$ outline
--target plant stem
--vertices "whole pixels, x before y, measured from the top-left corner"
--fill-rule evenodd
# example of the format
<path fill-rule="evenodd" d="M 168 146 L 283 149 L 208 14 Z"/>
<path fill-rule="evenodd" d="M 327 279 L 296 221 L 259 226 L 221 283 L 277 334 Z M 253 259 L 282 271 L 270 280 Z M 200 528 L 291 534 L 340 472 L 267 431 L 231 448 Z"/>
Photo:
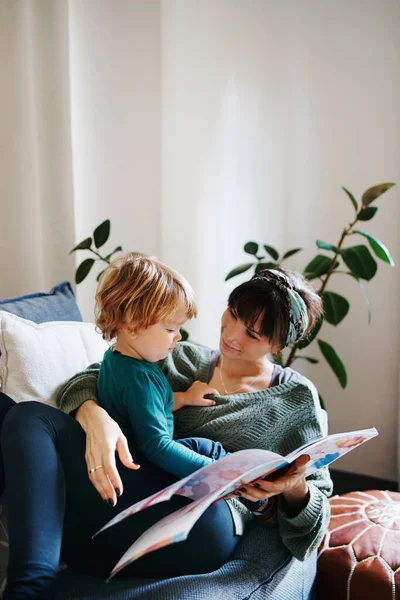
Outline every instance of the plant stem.
<path fill-rule="evenodd" d="M 94 254 L 101 260 L 107 263 L 108 264 L 110 264 L 110 261 L 104 257 L 103 257 L 96 251 L 91 248 L 88 249 Z"/>
<path fill-rule="evenodd" d="M 346 227 L 344 229 L 338 244 L 337 245 L 338 252 L 336 252 L 332 260 L 331 265 L 326 274 L 321 287 L 318 294 L 322 297 L 324 291 L 326 287 L 330 277 L 334 270 L 337 258 L 339 254 L 346 236 L 350 234 L 352 229 L 358 220 L 358 216 L 356 216 L 355 220 Z"/>
<path fill-rule="evenodd" d="M 318 295 L 322 297 L 325 290 L 330 277 L 334 271 L 335 265 L 340 252 L 342 246 L 346 236 L 350 234 L 352 229 L 358 220 L 358 216 L 357 214 L 355 220 L 346 227 L 345 227 L 343 231 L 340 239 L 337 245 L 338 252 L 335 253 L 330 266 L 322 282 L 321 287 L 318 292 Z M 293 363 L 296 358 L 297 347 L 296 344 L 293 344 L 285 364 L 284 367 L 289 367 Z"/>
<path fill-rule="evenodd" d="M 292 364 L 296 357 L 295 355 L 297 350 L 297 348 L 295 344 L 294 343 L 291 347 L 291 349 L 288 357 L 284 366 L 285 368 L 290 366 Z"/>

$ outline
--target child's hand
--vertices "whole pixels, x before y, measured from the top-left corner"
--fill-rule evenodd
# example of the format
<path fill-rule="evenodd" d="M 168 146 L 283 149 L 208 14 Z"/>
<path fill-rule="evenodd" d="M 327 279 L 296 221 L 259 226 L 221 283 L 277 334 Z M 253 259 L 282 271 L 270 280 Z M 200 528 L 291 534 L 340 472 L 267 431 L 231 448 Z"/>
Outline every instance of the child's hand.
<path fill-rule="evenodd" d="M 204 396 L 210 394 L 215 395 L 219 395 L 219 392 L 214 388 L 203 382 L 195 381 L 189 389 L 185 392 L 178 392 L 174 393 L 174 399 L 173 412 L 184 406 L 213 406 L 217 403 L 213 400 L 205 399 Z"/>

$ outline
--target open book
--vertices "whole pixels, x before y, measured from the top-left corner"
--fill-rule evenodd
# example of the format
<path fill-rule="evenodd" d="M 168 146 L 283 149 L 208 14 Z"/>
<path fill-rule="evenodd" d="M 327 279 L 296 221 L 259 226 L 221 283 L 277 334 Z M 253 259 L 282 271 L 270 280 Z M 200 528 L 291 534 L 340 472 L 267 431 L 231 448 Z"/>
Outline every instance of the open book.
<path fill-rule="evenodd" d="M 96 535 L 126 518 L 155 504 L 169 500 L 174 494 L 190 498 L 192 502 L 157 522 L 137 539 L 121 558 L 110 574 L 110 578 L 129 564 L 144 555 L 167 545 L 185 540 L 195 523 L 209 506 L 243 485 L 284 467 L 306 453 L 311 457 L 306 470 L 306 476 L 329 464 L 378 434 L 375 428 L 351 432 L 334 434 L 303 445 L 284 457 L 273 452 L 257 449 L 248 449 L 233 453 L 199 470 L 151 496 L 131 506 L 120 513 L 95 534 Z"/>

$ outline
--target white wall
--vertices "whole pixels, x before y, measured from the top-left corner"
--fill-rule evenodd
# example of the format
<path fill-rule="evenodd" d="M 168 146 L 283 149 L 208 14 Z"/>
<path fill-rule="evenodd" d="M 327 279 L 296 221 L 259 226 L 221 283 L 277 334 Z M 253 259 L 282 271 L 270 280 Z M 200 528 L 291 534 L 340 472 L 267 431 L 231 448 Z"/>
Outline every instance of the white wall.
<path fill-rule="evenodd" d="M 69 14 L 73 159 L 76 242 L 90 236 L 95 226 L 110 217 L 112 225 L 110 241 L 104 248 L 111 252 L 117 245 L 122 245 L 124 250 L 138 250 L 152 254 L 159 254 L 160 171 L 160 6 L 158 0 L 143 2 L 139 0 L 69 0 Z M 84 316 L 87 320 L 93 320 L 93 304 L 96 282 L 92 274 L 77 288 L 77 297 Z M 76 256 L 78 263 L 89 255 L 80 251 Z M 95 265 L 98 273 L 103 268 Z"/>
<path fill-rule="evenodd" d="M 220 314 L 229 291 L 238 280 L 222 283 L 228 270 L 247 260 L 240 247 L 250 239 L 275 245 L 281 250 L 299 246 L 306 250 L 289 264 L 300 269 L 316 252 L 314 245 L 317 238 L 336 244 L 344 225 L 352 218 L 352 206 L 340 188 L 343 184 L 359 196 L 368 186 L 384 181 L 399 180 L 400 39 L 399 34 L 400 5 L 394 0 L 338 1 L 334 3 L 311 1 L 279 3 L 259 0 L 229 1 L 163 0 L 162 5 L 162 257 L 188 276 L 198 294 L 201 315 L 191 327 L 193 338 L 207 344 L 217 345 Z M 399 271 L 380 262 L 380 273 L 368 287 L 374 308 L 372 325 L 368 328 L 366 307 L 355 282 L 337 277 L 330 288 L 350 298 L 352 310 L 338 329 L 327 324 L 320 337 L 336 346 L 349 371 L 349 387 L 343 392 L 329 368 L 323 364 L 308 370 L 309 376 L 316 382 L 328 406 L 331 432 L 377 426 L 380 437 L 342 459 L 339 468 L 395 480 L 396 469 L 399 344 Z M 380 211 L 374 221 L 363 226 L 384 240 L 399 263 L 399 188 L 382 197 L 378 204 Z"/>

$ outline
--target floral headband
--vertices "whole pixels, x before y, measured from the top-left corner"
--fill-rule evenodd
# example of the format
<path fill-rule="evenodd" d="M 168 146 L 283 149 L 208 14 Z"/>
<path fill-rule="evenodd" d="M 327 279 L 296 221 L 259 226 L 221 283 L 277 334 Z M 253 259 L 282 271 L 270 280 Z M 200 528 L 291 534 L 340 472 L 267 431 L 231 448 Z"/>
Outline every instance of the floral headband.
<path fill-rule="evenodd" d="M 289 311 L 289 327 L 286 341 L 286 345 L 296 342 L 304 333 L 307 329 L 309 322 L 307 307 L 305 302 L 301 296 L 294 288 L 290 280 L 283 272 L 272 269 L 266 269 L 266 270 L 254 276 L 252 279 L 262 279 L 275 282 L 276 286 L 284 293 L 288 303 Z"/>

